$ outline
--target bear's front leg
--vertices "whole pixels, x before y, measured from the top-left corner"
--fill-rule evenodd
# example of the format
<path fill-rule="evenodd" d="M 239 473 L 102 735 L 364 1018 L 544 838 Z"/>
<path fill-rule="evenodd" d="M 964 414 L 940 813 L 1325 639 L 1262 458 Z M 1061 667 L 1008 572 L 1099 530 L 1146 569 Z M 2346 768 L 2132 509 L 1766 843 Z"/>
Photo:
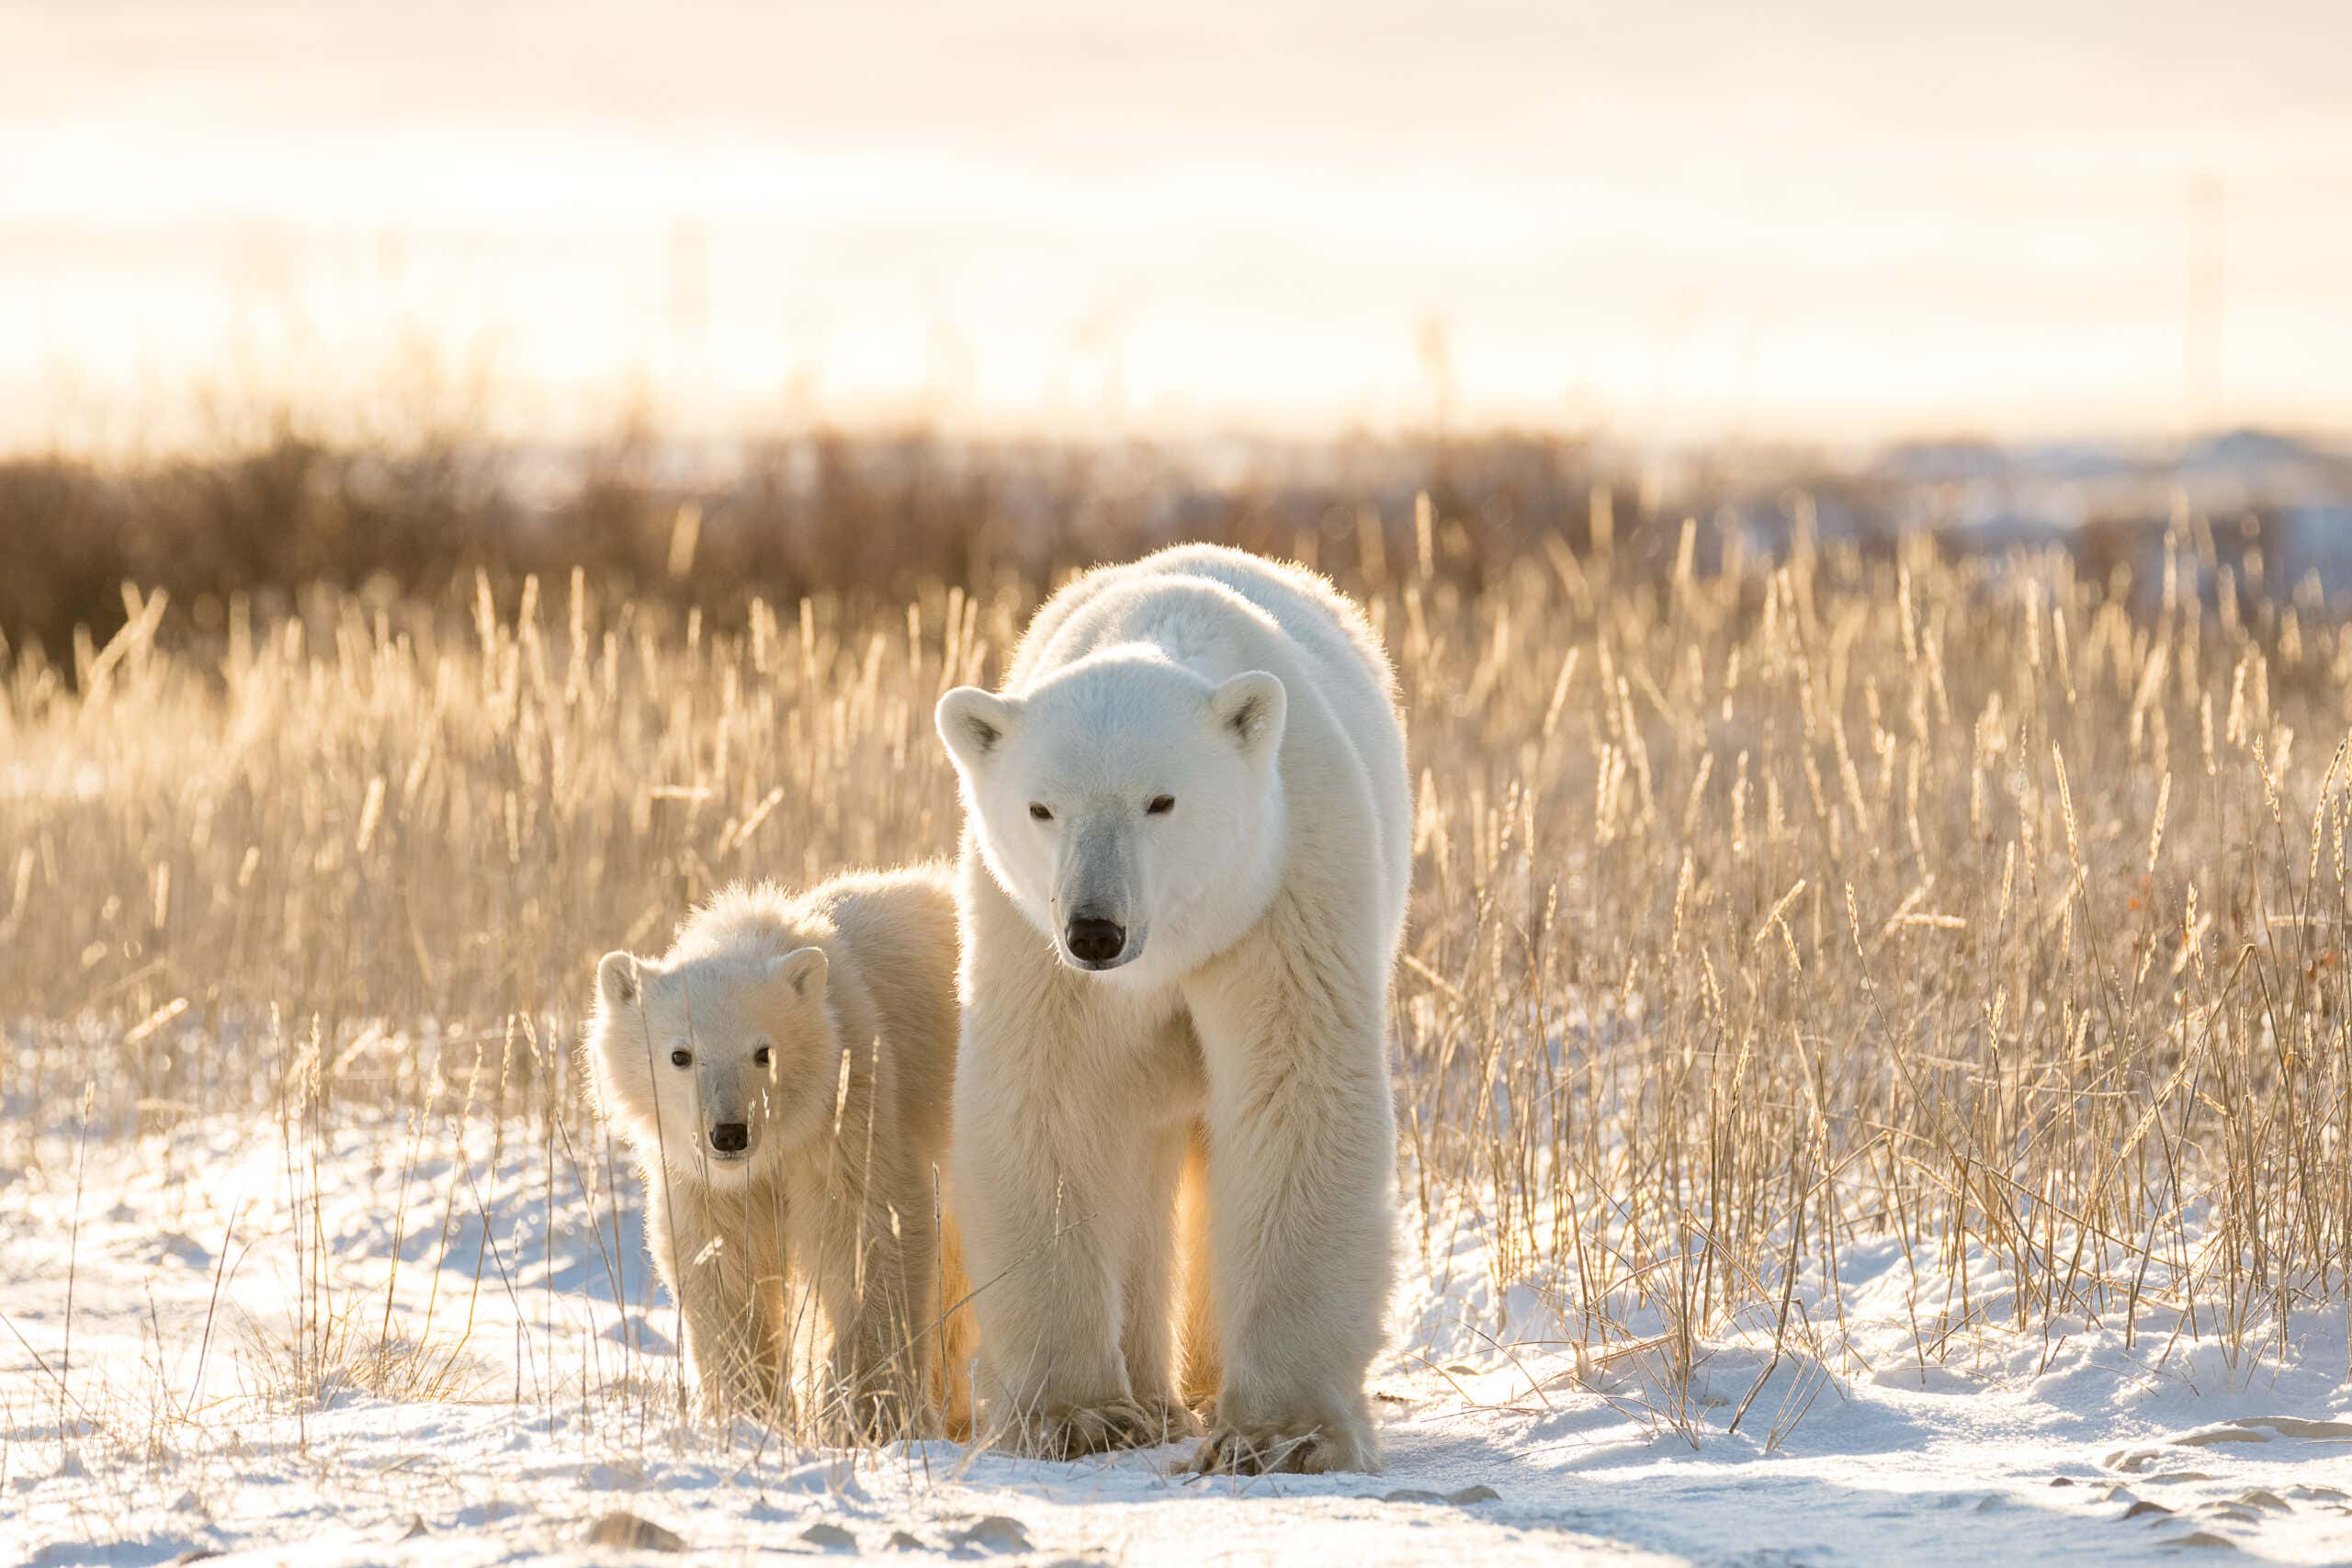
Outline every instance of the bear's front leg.
<path fill-rule="evenodd" d="M 1366 1471 L 1379 1466 L 1364 1379 L 1381 1343 L 1391 1276 L 1396 1133 L 1386 1069 L 1385 976 L 1363 975 L 1344 941 L 1280 918 L 1280 904 L 1261 930 L 1186 983 L 1209 1077 L 1208 1168 L 1212 1283 L 1225 1364 L 1211 1432 L 1193 1461 L 1196 1469 L 1243 1472 Z"/>
<path fill-rule="evenodd" d="M 1177 1417 L 1167 1406 L 1138 1404 L 1129 1382 L 1123 1350 L 1123 1294 L 1130 1241 L 1145 1183 L 1128 1137 L 1136 1118 L 1101 1067 L 1109 1053 L 1103 1041 L 1086 1037 L 1083 1011 L 1064 998 L 1042 1007 L 1001 987 L 978 992 L 967 1011 L 956 1079 L 953 1181 L 979 1327 L 980 1392 L 1000 1442 L 1028 1455 L 1059 1459 L 1170 1440 Z"/>

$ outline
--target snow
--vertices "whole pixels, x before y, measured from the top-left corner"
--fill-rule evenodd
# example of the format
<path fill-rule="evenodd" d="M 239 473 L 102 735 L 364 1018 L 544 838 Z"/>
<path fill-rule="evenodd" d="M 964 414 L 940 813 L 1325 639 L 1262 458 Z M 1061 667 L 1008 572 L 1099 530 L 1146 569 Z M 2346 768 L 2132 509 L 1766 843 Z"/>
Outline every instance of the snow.
<path fill-rule="evenodd" d="M 2061 1319 L 2048 1333 L 2015 1334 L 1991 1265 L 1971 1260 L 1974 1310 L 1957 1318 L 1891 1237 L 1843 1258 L 1837 1300 L 1801 1291 L 1777 1359 L 1770 1320 L 1692 1346 L 1686 1393 L 1670 1375 L 1671 1325 L 1636 1319 L 1579 1345 L 1580 1309 L 1539 1280 L 1497 1280 L 1476 1204 L 1409 1219 L 1394 1353 L 1374 1375 L 1389 1457 L 1380 1476 L 1192 1478 L 1178 1448 L 1060 1465 L 924 1442 L 857 1456 L 796 1450 L 744 1427 L 719 1433 L 677 1414 L 674 1314 L 647 1275 L 630 1193 L 600 1145 L 469 1123 L 459 1140 L 392 1114 L 337 1114 L 290 1126 L 198 1120 L 146 1135 L 18 1132 L 31 1157 L 0 1168 L 0 1562 L 302 1564 L 661 1562 L 661 1549 L 592 1544 L 592 1532 L 647 1541 L 669 1531 L 701 1562 L 851 1551 L 905 1559 L 1148 1563 L 1250 1561 L 1803 1563 L 2174 1561 L 2198 1548 L 2307 1564 L 2352 1560 L 2352 1396 L 2344 1306 L 2302 1314 L 2232 1347 L 2204 1316 L 2173 1329 Z M 1941 1358 L 1922 1357 L 1917 1321 L 1940 1323 Z"/>

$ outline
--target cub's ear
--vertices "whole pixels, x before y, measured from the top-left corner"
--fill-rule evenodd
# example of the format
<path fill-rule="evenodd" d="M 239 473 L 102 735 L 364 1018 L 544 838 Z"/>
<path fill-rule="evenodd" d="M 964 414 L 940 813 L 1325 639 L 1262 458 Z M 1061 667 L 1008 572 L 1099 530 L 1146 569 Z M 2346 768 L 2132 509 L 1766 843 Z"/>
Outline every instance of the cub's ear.
<path fill-rule="evenodd" d="M 1017 704 L 972 686 L 958 686 L 943 694 L 934 710 L 935 728 L 957 766 L 968 773 L 974 773 L 1000 750 L 1017 719 Z"/>
<path fill-rule="evenodd" d="M 609 1010 L 636 1006 L 642 995 L 642 978 L 639 961 L 627 951 L 616 951 L 606 954 L 600 962 L 597 972 L 597 992 L 602 1006 Z"/>
<path fill-rule="evenodd" d="M 826 953 L 820 947 L 807 946 L 769 960 L 766 980 L 772 986 L 788 988 L 793 997 L 805 1000 L 820 998 L 823 992 L 829 965 Z"/>
<path fill-rule="evenodd" d="M 1247 756 L 1270 754 L 1281 745 L 1286 716 L 1286 692 L 1281 681 L 1269 671 L 1254 671 L 1235 675 L 1219 685 L 1208 699 L 1213 721 Z"/>

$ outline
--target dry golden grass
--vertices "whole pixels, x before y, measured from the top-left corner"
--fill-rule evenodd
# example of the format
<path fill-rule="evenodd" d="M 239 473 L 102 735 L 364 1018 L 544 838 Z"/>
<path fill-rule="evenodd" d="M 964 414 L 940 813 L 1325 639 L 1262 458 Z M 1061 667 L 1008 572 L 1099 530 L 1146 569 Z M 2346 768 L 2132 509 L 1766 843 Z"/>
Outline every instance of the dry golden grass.
<path fill-rule="evenodd" d="M 2034 1331 L 2063 1316 L 2192 1334 L 2258 1359 L 2292 1308 L 2352 1302 L 2352 991 L 2346 979 L 2346 832 L 2352 824 L 2352 637 L 2209 570 L 2210 540 L 2184 528 L 2162 585 L 2078 581 L 2062 558 L 1951 565 L 1917 539 L 1890 560 L 1800 547 L 1789 562 L 1694 572 L 1635 581 L 1601 556 L 1529 555 L 1473 597 L 1431 574 L 1428 525 L 1419 555 L 1341 581 L 1370 606 L 1400 667 L 1418 779 L 1417 892 L 1396 1018 L 1404 1182 L 1422 1218 L 1407 1252 L 1439 1250 L 1442 1215 L 1481 1210 L 1498 1281 L 1534 1280 L 1595 1357 L 1634 1343 L 1686 1371 L 1700 1339 L 1744 1321 L 1830 1365 L 1851 1349 L 1798 1298 L 1832 1302 L 1843 1250 L 1895 1236 L 1933 1292 L 1913 1310 L 1923 1366 L 1986 1325 Z M 612 599 L 578 578 L 466 605 L 318 600 L 300 621 L 232 625 L 219 641 L 158 645 L 154 601 L 68 672 L 17 656 L 0 699 L 0 971 L 6 975 L 0 1156 L 22 1163 L 96 1084 L 94 1125 L 115 1129 L 228 1111 L 328 1130 L 342 1117 L 473 1118 L 594 1166 L 569 1041 L 603 950 L 659 942 L 690 901 L 738 874 L 810 879 L 843 866 L 952 853 L 958 808 L 928 715 L 945 686 L 990 678 L 1044 582 L 870 611 L 827 600 L 766 607 L 726 626 Z M 351 1342 L 385 1387 L 435 1386 L 432 1363 L 400 1364 L 362 1324 Z"/>

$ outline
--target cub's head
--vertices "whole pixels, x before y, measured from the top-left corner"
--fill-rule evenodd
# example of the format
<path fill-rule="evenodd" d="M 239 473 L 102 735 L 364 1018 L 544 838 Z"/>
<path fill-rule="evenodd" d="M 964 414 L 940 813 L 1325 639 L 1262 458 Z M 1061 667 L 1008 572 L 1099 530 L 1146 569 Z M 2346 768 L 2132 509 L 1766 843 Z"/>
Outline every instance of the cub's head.
<path fill-rule="evenodd" d="M 1111 653 L 1077 663 L 1018 699 L 960 686 L 940 699 L 934 722 L 960 773 L 968 818 L 992 875 L 1073 968 L 1108 972 L 1152 957 L 1139 973 L 1163 977 L 1217 951 L 1261 911 L 1279 863 L 1284 811 L 1277 764 L 1286 721 L 1286 691 L 1273 674 L 1250 671 L 1216 684 L 1163 660 Z"/>
<path fill-rule="evenodd" d="M 741 1178 L 768 1150 L 811 1135 L 831 1113 L 839 1060 L 838 1035 L 824 1001 L 828 964 L 823 949 L 807 946 L 785 954 L 715 953 L 673 961 L 649 960 L 618 951 L 601 960 L 586 1050 L 601 1107 L 647 1157 L 716 1180 Z"/>

